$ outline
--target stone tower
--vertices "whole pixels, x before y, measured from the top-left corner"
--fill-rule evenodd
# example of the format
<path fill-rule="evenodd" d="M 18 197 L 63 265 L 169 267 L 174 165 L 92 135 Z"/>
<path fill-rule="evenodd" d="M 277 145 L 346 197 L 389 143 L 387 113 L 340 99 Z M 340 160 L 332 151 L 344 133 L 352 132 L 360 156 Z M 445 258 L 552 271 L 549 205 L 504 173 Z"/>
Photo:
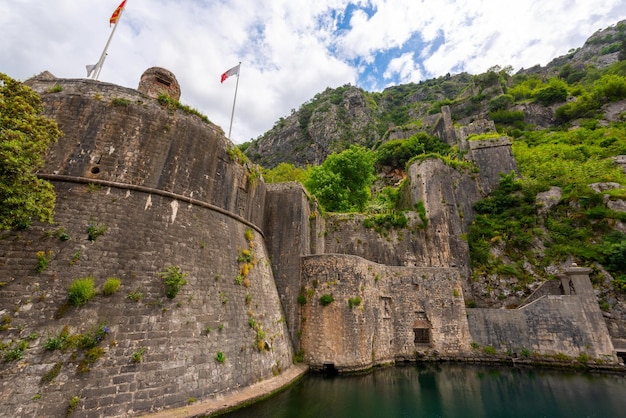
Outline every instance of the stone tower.
<path fill-rule="evenodd" d="M 138 88 L 138 91 L 152 98 L 158 98 L 160 94 L 165 94 L 171 98 L 178 101 L 180 98 L 181 93 L 180 86 L 173 73 L 161 67 L 151 67 L 144 72 L 141 77 Z"/>

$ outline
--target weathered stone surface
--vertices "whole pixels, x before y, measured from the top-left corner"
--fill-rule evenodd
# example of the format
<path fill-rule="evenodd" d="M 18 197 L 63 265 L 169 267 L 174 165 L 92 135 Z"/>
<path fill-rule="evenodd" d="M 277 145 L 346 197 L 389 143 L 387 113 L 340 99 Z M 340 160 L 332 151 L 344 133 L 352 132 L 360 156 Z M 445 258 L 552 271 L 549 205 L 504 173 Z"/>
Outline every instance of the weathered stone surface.
<path fill-rule="evenodd" d="M 263 182 L 251 183 L 247 168 L 229 158 L 230 145 L 219 128 L 180 111 L 166 109 L 136 91 L 89 80 L 37 80 L 32 84 L 43 93 L 52 85 L 62 85 L 62 93 L 44 94 L 45 114 L 55 118 L 66 135 L 52 146 L 41 175 L 53 182 L 57 196 L 55 225 L 36 225 L 25 231 L 3 233 L 0 242 L 0 318 L 10 318 L 10 325 L 0 332 L 1 342 L 29 341 L 21 360 L 0 363 L 0 416 L 64 416 L 70 397 L 80 396 L 77 412 L 84 416 L 128 416 L 186 404 L 189 398 L 203 398 L 257 382 L 292 364 L 292 347 L 261 231 L 265 194 Z M 104 352 L 87 373 L 77 371 L 85 350 L 47 351 L 43 345 L 66 326 L 71 334 L 84 334 L 104 324 L 111 330 L 100 344 Z M 108 277 L 121 278 L 121 289 L 111 296 L 98 295 L 81 308 L 67 307 L 68 287 L 74 279 L 92 276 L 99 290 Z M 167 299 L 160 271 L 173 264 L 188 274 L 187 282 L 175 299 Z M 256 263 L 248 274 L 249 287 L 234 284 L 241 267 L 238 258 L 241 249 L 251 248 L 250 232 Z M 258 351 L 256 332 L 250 328 L 249 319 L 253 317 L 263 330 L 269 350 Z M 51 383 L 41 383 L 42 377 L 58 362 L 63 363 L 60 373 Z M 104 234 L 90 242 L 87 232 L 88 225 L 106 226 Z M 50 257 L 45 270 L 37 272 L 39 250 Z M 131 360 L 134 353 L 145 349 L 141 363 Z M 128 105 L 113 105 L 114 97 L 129 100 Z M 227 357 L 223 365 L 214 360 L 218 351 Z"/>
<path fill-rule="evenodd" d="M 152 98 L 158 98 L 161 94 L 165 94 L 175 101 L 180 100 L 181 92 L 179 84 L 174 74 L 164 68 L 156 67 L 151 67 L 142 74 L 139 85 L 137 89 L 140 92 Z"/>
<path fill-rule="evenodd" d="M 538 207 L 538 215 L 542 216 L 549 212 L 549 211 L 554 205 L 558 204 L 560 200 L 562 195 L 562 190 L 558 187 L 552 187 L 547 191 L 538 193 L 536 199 Z"/>
<path fill-rule="evenodd" d="M 473 340 L 480 345 L 489 345 L 499 350 L 520 353 L 523 349 L 544 354 L 564 354 L 573 358 L 583 354 L 610 362 L 616 362 L 617 358 L 610 337 L 588 277 L 589 269 L 581 268 L 571 268 L 566 271 L 565 281 L 567 293 L 564 289 L 560 295 L 544 295 L 530 303 L 514 310 L 478 309 L 467 309 L 468 320 Z"/>
<path fill-rule="evenodd" d="M 301 348 L 304 352 L 306 361 L 311 367 L 320 369 L 331 363 L 339 371 L 363 369 L 400 359 L 414 359 L 417 352 L 437 352 L 443 355 L 457 354 L 469 351 L 469 337 L 463 296 L 457 269 L 397 267 L 386 266 L 370 262 L 359 257 L 335 254 L 327 254 L 302 258 L 302 278 L 307 302 L 301 306 Z M 332 295 L 334 301 L 326 306 L 321 305 L 320 299 L 322 295 Z"/>

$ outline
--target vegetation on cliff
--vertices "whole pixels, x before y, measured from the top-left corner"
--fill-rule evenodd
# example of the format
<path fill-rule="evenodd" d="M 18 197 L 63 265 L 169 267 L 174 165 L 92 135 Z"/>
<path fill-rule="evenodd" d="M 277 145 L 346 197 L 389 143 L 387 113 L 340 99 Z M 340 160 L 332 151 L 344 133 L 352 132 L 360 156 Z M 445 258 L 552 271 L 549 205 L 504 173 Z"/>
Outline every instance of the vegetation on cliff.
<path fill-rule="evenodd" d="M 601 298 L 616 290 L 626 290 L 626 235 L 623 230 L 626 214 L 620 207 L 626 199 L 626 177 L 623 165 L 617 164 L 617 157 L 626 155 L 626 53 L 626 21 L 594 34 L 582 47 L 554 60 L 545 67 L 535 67 L 513 74 L 510 67 L 494 66 L 485 73 L 476 75 L 460 74 L 389 88 L 379 93 L 367 93 L 355 87 L 328 89 L 276 125 L 273 130 L 243 148 L 253 161 L 261 154 L 276 151 L 274 142 L 283 143 L 292 118 L 298 119 L 300 130 L 307 128 L 308 148 L 317 148 L 318 156 L 304 158 L 296 151 L 274 160 L 262 171 L 267 182 L 299 180 L 318 198 L 323 193 L 311 186 L 310 175 L 314 172 L 328 174 L 327 170 L 314 166 L 314 161 L 340 155 L 341 147 L 358 144 L 369 149 L 378 178 L 374 184 L 370 201 L 361 206 L 338 204 L 347 190 L 339 191 L 339 182 L 327 182 L 321 205 L 330 211 L 357 211 L 395 217 L 400 213 L 399 182 L 407 164 L 427 158 L 441 158 L 460 168 L 465 161 L 462 153 L 431 135 L 439 119 L 442 106 L 449 106 L 453 122 L 459 127 L 485 118 L 495 122 L 494 137 L 509 135 L 520 176 L 511 174 L 503 177 L 497 190 L 474 206 L 475 218 L 467 237 L 475 279 L 487 283 L 485 297 L 497 303 L 511 294 L 527 294 L 533 281 L 550 279 L 556 265 L 572 261 L 610 273 L 611 281 L 604 280 Z M 330 126 L 339 123 L 335 119 L 327 125 L 309 123 L 313 116 L 334 106 L 350 109 L 349 103 L 367 106 L 368 112 L 351 111 L 360 118 L 358 125 L 376 128 L 366 139 L 355 132 L 351 143 L 333 141 Z M 551 190 L 558 190 L 555 202 L 548 204 L 537 197 Z M 491 289 L 492 283 L 509 278 L 507 291 Z M 328 150 L 328 140 L 334 144 L 334 155 Z M 342 125 L 356 123 L 352 121 L 339 121 Z M 601 282 L 601 273 L 595 280 Z"/>
<path fill-rule="evenodd" d="M 26 86 L 0 72 L 0 230 L 16 227 L 27 227 L 35 219 L 46 222 L 52 222 L 55 199 L 54 191 L 51 184 L 36 177 L 35 172 L 44 165 L 43 156 L 46 152 L 50 143 L 54 142 L 61 134 L 55 122 L 41 115 L 43 110 L 39 95 Z"/>

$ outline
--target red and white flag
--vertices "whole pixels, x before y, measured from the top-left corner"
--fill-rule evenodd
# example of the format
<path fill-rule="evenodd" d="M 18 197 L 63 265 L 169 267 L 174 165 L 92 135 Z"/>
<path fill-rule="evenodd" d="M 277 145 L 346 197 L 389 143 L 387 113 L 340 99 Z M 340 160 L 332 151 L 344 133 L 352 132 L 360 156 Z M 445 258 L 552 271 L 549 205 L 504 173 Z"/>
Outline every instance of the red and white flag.
<path fill-rule="evenodd" d="M 120 5 L 116 8 L 112 15 L 110 19 L 110 25 L 112 25 L 116 23 L 117 22 L 124 7 L 126 2 L 126 0 L 123 0 Z"/>
<path fill-rule="evenodd" d="M 223 83 L 228 77 L 239 74 L 240 64 L 228 70 L 224 73 L 221 76 L 221 83 Z"/>

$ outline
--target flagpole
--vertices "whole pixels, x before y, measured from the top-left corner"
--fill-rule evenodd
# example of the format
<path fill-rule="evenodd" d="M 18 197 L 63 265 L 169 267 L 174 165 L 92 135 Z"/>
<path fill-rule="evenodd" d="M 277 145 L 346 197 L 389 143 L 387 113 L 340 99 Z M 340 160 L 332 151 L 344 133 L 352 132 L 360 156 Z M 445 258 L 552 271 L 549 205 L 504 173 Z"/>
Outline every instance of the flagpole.
<path fill-rule="evenodd" d="M 124 11 L 128 0 L 126 2 L 120 11 L 115 24 L 113 28 L 106 44 L 102 54 L 96 66 L 88 75 L 88 78 L 91 74 L 93 71 L 93 80 L 97 80 L 100 74 L 104 61 L 106 57 L 108 48 L 119 23 L 122 15 Z"/>
<path fill-rule="evenodd" d="M 231 115 L 231 117 L 229 129 L 228 138 L 231 139 L 231 133 L 233 120 L 235 107 L 236 99 L 237 95 L 238 85 L 240 74 L 240 70 L 241 62 L 239 62 L 239 68 L 237 74 L 237 79 L 234 97 Z"/>

